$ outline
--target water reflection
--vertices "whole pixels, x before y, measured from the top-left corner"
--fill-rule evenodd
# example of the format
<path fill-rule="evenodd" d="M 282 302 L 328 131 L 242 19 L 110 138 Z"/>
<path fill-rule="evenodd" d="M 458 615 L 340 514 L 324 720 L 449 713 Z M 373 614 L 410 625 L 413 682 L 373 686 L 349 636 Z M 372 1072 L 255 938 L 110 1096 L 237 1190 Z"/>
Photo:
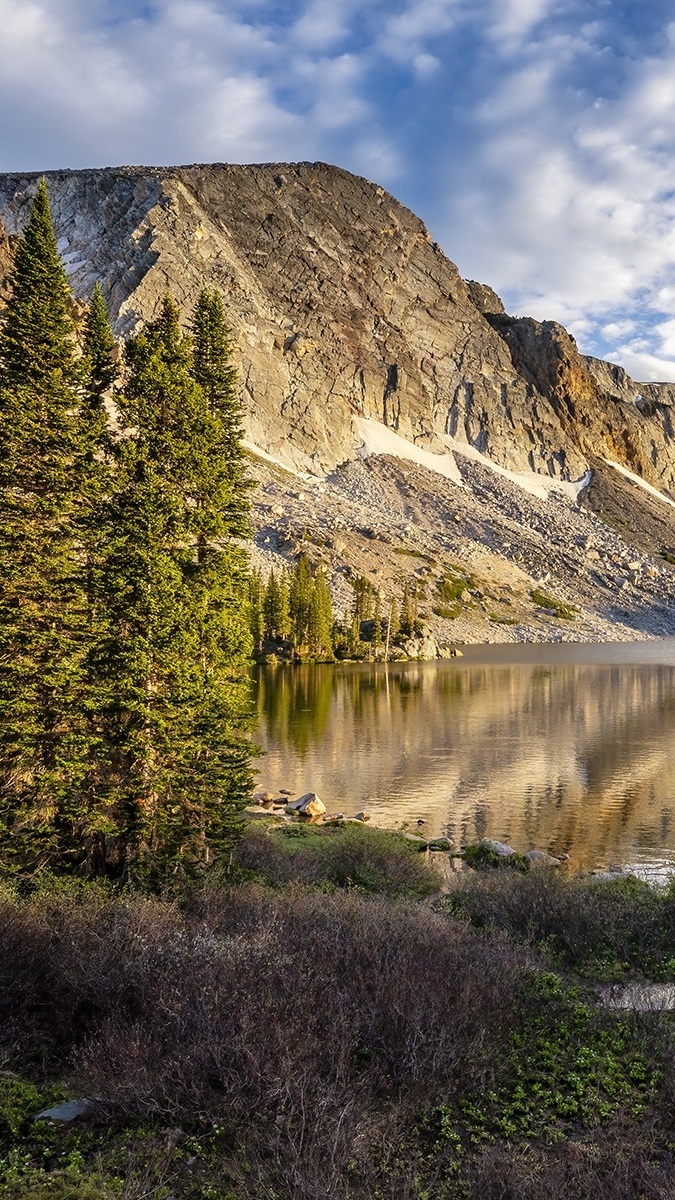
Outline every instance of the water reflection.
<path fill-rule="evenodd" d="M 256 672 L 256 699 L 260 722 L 257 740 L 268 753 L 259 766 L 264 786 L 318 791 L 333 810 L 356 811 L 365 804 L 379 823 L 394 825 L 423 818 L 433 833 L 447 832 L 459 843 L 485 834 L 509 841 L 520 850 L 535 846 L 554 852 L 568 851 L 577 868 L 675 857 L 675 643 L 644 647 L 575 647 L 475 648 L 462 662 L 420 665 L 269 667 Z"/>

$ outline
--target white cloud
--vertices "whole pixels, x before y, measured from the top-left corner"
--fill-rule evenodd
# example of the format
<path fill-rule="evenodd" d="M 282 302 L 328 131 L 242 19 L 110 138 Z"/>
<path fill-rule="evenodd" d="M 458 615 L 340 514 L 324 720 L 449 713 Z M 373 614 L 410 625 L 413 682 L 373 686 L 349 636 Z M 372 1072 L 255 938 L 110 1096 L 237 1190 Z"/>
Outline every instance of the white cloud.
<path fill-rule="evenodd" d="M 311 0 L 294 25 L 292 33 L 293 39 L 306 50 L 316 49 L 323 51 L 340 42 L 349 34 L 349 21 L 356 7 L 357 0 Z"/>
<path fill-rule="evenodd" d="M 459 267 L 492 283 L 514 309 L 585 328 L 588 342 L 629 354 L 634 367 L 669 378 L 673 372 L 673 341 L 652 330 L 646 351 L 614 340 L 602 327 L 631 320 L 634 305 L 644 310 L 646 293 L 652 292 L 662 312 L 675 314 L 675 205 L 673 201 L 675 148 L 675 56 L 672 38 L 643 58 L 615 53 L 608 48 L 618 31 L 600 23 L 583 24 L 579 33 L 560 32 L 561 10 L 552 5 L 523 3 L 508 6 L 504 18 L 514 30 L 547 16 L 551 17 L 513 60 L 513 45 L 496 45 L 483 73 L 494 72 L 494 82 L 467 120 L 470 163 L 465 170 L 472 180 L 472 190 L 451 193 L 440 222 L 457 233 L 465 252 Z"/>
<path fill-rule="evenodd" d="M 146 9 L 134 0 L 0 0 L 3 64 L 0 79 L 0 167 L 9 170 L 138 162 L 293 160 L 321 157 L 385 183 L 424 218 L 463 273 L 494 285 L 513 311 L 559 320 L 574 332 L 582 349 L 625 354 L 635 370 L 672 377 L 675 343 L 675 23 L 659 22 L 658 6 L 644 6 L 638 27 L 624 28 L 623 6 L 589 0 L 299 0 L 156 0 Z"/>
<path fill-rule="evenodd" d="M 465 0 L 411 0 L 403 10 L 385 21 L 379 44 L 381 51 L 398 63 L 414 63 L 425 51 L 426 47 L 441 35 L 446 34 L 459 23 L 463 15 L 462 5 Z"/>
<path fill-rule="evenodd" d="M 489 27 L 489 36 L 496 42 L 500 43 L 503 52 L 513 53 L 523 41 L 531 35 L 535 27 L 543 21 L 555 7 L 556 0 L 494 0 Z"/>
<path fill-rule="evenodd" d="M 434 55 L 427 53 L 420 53 L 415 56 L 412 61 L 413 68 L 418 76 L 422 78 L 427 78 L 435 74 L 441 66 L 441 60 Z"/>
<path fill-rule="evenodd" d="M 617 363 L 625 368 L 628 373 L 634 380 L 642 382 L 675 382 L 675 363 L 672 359 L 660 357 L 647 351 L 633 348 L 631 344 L 626 344 L 607 349 L 606 356 L 609 361 Z"/>

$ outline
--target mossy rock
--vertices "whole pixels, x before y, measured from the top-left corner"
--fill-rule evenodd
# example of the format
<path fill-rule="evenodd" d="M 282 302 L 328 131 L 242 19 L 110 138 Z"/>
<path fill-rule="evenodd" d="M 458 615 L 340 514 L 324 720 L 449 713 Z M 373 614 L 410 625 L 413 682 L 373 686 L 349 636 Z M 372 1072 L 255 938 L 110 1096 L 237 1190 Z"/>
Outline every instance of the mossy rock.
<path fill-rule="evenodd" d="M 511 870 L 525 875 L 530 869 L 530 863 L 524 856 L 515 852 L 511 854 L 500 854 L 489 846 L 483 843 L 476 843 L 465 847 L 462 856 L 467 865 L 476 870 Z"/>

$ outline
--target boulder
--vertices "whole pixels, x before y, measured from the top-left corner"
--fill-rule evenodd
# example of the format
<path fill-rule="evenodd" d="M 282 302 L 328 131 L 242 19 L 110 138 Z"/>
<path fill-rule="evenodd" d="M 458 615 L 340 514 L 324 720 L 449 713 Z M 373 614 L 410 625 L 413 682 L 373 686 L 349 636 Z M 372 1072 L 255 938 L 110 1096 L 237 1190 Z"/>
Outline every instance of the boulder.
<path fill-rule="evenodd" d="M 371 819 L 371 815 L 366 811 L 363 811 L 355 814 L 355 819 L 361 822 L 367 822 Z"/>
<path fill-rule="evenodd" d="M 481 838 L 478 845 L 492 851 L 495 854 L 504 857 L 509 857 L 515 854 L 515 850 L 507 844 L 494 840 L 486 838 Z"/>
<path fill-rule="evenodd" d="M 287 812 L 309 817 L 314 817 L 323 816 L 327 811 L 325 806 L 316 793 L 310 792 L 303 795 L 296 800 L 288 803 L 285 808 Z"/>
<path fill-rule="evenodd" d="M 428 847 L 428 843 L 426 839 L 420 835 L 405 833 L 401 836 L 419 851 L 425 851 Z"/>
<path fill-rule="evenodd" d="M 253 794 L 252 799 L 255 804 L 262 805 L 273 802 L 274 798 L 273 793 L 262 789 L 258 789 Z"/>
<path fill-rule="evenodd" d="M 542 851 L 537 849 L 532 849 L 527 852 L 523 856 L 530 864 L 534 868 L 546 868 L 559 867 L 561 864 L 561 860 Z"/>
<path fill-rule="evenodd" d="M 73 1121 L 87 1116 L 100 1115 L 104 1110 L 105 1101 L 91 1099 L 82 1099 L 78 1100 L 67 1101 L 41 1111 L 33 1117 L 33 1121 L 48 1121 L 63 1124 L 67 1124 Z"/>
<path fill-rule="evenodd" d="M 439 658 L 439 647 L 429 627 L 422 624 L 420 634 L 405 640 L 402 644 L 402 648 L 409 659 L 427 661 Z"/>

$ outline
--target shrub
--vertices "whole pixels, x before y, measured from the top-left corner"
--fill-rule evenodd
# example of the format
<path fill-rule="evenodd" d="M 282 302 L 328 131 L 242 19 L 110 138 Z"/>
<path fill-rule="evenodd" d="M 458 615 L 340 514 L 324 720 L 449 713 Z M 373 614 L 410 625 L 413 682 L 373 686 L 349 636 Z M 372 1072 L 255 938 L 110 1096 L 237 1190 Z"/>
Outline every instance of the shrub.
<path fill-rule="evenodd" d="M 502 872 L 490 876 L 466 877 L 447 903 L 454 913 L 463 913 L 475 926 L 498 930 L 547 953 L 555 964 L 585 977 L 609 980 L 640 974 L 659 980 L 675 979 L 675 886 L 660 891 L 631 876 L 620 877 L 615 880 L 573 879 L 549 872 L 533 871 L 523 878 Z"/>
<path fill-rule="evenodd" d="M 440 880 L 435 868 L 420 858 L 417 846 L 395 833 L 354 825 L 320 827 L 303 825 L 290 825 L 266 832 L 255 826 L 248 831 L 238 851 L 237 859 L 240 865 L 254 872 L 261 881 L 276 886 L 293 882 L 313 886 L 345 888 L 395 897 L 422 898 L 439 890 Z"/>

